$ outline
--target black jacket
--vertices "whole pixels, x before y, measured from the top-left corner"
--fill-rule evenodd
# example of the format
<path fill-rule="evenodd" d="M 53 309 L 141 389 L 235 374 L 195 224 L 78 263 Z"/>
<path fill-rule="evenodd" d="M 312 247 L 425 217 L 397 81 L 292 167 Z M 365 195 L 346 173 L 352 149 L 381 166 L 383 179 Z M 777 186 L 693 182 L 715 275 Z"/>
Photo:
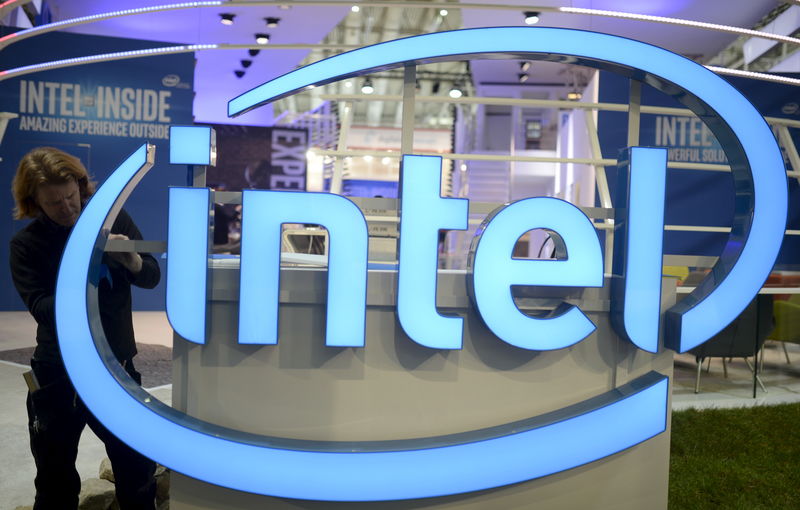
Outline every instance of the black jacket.
<path fill-rule="evenodd" d="M 37 322 L 37 346 L 33 356 L 37 361 L 59 365 L 63 364 L 57 342 L 55 322 L 55 290 L 59 265 L 71 228 L 58 225 L 42 214 L 16 234 L 10 242 L 10 263 L 13 282 L 22 299 Z M 160 280 L 160 271 L 157 261 L 149 254 L 141 253 L 143 261 L 140 273 L 134 277 L 125 267 L 105 254 L 102 261 L 108 268 L 107 275 L 101 281 L 98 291 L 101 320 L 107 339 L 118 360 L 131 359 L 136 353 L 131 311 L 131 284 L 145 288 L 154 288 Z M 110 232 L 125 235 L 131 239 L 142 239 L 141 233 L 126 212 L 121 210 Z"/>

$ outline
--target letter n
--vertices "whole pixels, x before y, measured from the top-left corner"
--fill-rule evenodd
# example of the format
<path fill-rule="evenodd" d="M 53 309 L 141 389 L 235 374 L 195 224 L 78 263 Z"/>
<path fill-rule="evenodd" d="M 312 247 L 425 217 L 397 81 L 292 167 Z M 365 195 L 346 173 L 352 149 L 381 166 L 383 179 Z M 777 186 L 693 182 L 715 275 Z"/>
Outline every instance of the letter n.
<path fill-rule="evenodd" d="M 367 225 L 364 216 L 354 203 L 341 196 L 324 193 L 288 192 L 257 190 L 244 190 L 242 196 L 242 231 L 239 326 L 238 341 L 243 344 L 276 344 L 278 340 L 278 309 L 280 282 L 281 225 L 285 223 L 319 224 L 329 232 L 326 332 L 326 345 L 341 347 L 360 347 L 364 346 L 366 297 L 366 276 L 368 245 Z"/>

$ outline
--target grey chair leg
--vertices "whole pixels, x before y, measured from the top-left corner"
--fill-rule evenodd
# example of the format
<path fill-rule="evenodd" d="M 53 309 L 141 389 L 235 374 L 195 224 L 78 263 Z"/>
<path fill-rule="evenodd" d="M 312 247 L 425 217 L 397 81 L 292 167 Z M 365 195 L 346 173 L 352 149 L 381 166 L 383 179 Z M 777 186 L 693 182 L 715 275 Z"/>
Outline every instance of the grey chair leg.
<path fill-rule="evenodd" d="M 757 375 L 753 367 L 748 358 L 743 358 L 748 367 L 754 375 L 754 377 L 758 384 L 765 393 L 768 392 L 760 377 Z"/>
<path fill-rule="evenodd" d="M 766 393 L 768 393 L 768 391 L 765 386 L 760 377 L 761 376 L 756 375 L 755 378 L 762 390 Z"/>
<path fill-rule="evenodd" d="M 791 364 L 791 363 L 786 345 L 786 342 L 780 341 L 786 360 L 787 364 Z"/>
<path fill-rule="evenodd" d="M 696 369 L 696 377 L 694 393 L 696 394 L 699 393 L 700 381 L 702 366 L 703 359 L 702 359 L 698 357 L 696 359 L 697 368 Z"/>

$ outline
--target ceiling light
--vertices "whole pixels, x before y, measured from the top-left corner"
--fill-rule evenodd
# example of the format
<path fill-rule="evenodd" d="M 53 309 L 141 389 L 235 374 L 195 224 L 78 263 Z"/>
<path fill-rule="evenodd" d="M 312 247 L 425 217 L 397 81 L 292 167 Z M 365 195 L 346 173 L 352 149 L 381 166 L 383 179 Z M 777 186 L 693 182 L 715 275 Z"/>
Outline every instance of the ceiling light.
<path fill-rule="evenodd" d="M 532 25 L 538 23 L 539 21 L 540 12 L 536 11 L 524 11 L 524 20 L 526 25 Z"/>
<path fill-rule="evenodd" d="M 228 13 L 224 13 L 219 15 L 221 19 L 220 18 L 220 22 L 224 25 L 233 25 L 234 23 L 235 14 Z"/>
<path fill-rule="evenodd" d="M 448 14 L 448 10 L 446 9 L 442 9 L 439 11 L 439 15 L 443 17 L 446 17 Z"/>
<path fill-rule="evenodd" d="M 256 34 L 255 35 L 255 39 L 258 44 L 265 44 L 269 43 L 270 39 L 270 34 L 258 33 Z"/>
<path fill-rule="evenodd" d="M 455 83 L 454 83 L 448 94 L 450 98 L 457 99 L 462 97 L 463 93 L 461 85 L 457 82 Z"/>
<path fill-rule="evenodd" d="M 364 161 L 367 162 L 371 162 L 373 159 L 374 158 L 370 155 L 364 155 L 363 158 Z"/>
<path fill-rule="evenodd" d="M 520 73 L 516 76 L 518 76 L 518 79 L 519 83 L 524 83 L 529 79 L 529 75 L 526 73 Z"/>
<path fill-rule="evenodd" d="M 370 78 L 366 78 L 361 88 L 361 92 L 364 94 L 372 94 L 374 91 L 374 87 L 371 79 Z"/>
<path fill-rule="evenodd" d="M 751 36 L 794 44 L 798 44 L 798 39 L 791 37 L 727 25 L 717 24 L 677 18 L 649 15 L 634 13 L 585 8 L 571 7 L 557 7 L 558 12 L 583 15 L 594 15 L 637 20 L 692 27 Z"/>
<path fill-rule="evenodd" d="M 796 86 L 800 86 L 800 79 L 781 76 L 769 73 L 763 73 L 712 66 L 703 66 L 718 74 L 734 76 L 739 76 L 773 82 L 788 84 Z"/>
<path fill-rule="evenodd" d="M 279 22 L 280 22 L 280 18 L 274 17 L 268 17 L 264 18 L 266 25 L 269 28 L 273 28 L 277 27 Z"/>
<path fill-rule="evenodd" d="M 282 4 L 278 7 L 282 10 L 288 10 L 292 7 L 290 5 L 286 4 Z"/>
<path fill-rule="evenodd" d="M 252 65 L 252 60 L 246 59 L 242 59 L 240 62 L 243 68 L 247 69 L 248 68 Z"/>
<path fill-rule="evenodd" d="M 256 49 L 252 49 L 248 50 L 249 57 L 254 57 L 258 55 L 260 52 L 260 50 Z"/>
<path fill-rule="evenodd" d="M 522 61 L 524 62 L 520 62 L 519 67 L 520 67 L 520 71 L 525 72 L 526 72 L 530 69 L 531 65 L 531 62 L 527 61 Z"/>
<path fill-rule="evenodd" d="M 358 13 L 360 11 L 360 7 L 358 5 L 354 5 L 351 7 L 351 11 L 355 13 Z"/>
<path fill-rule="evenodd" d="M 352 88 L 353 84 L 351 80 L 350 82 L 349 80 L 344 82 L 344 86 L 347 88 Z"/>
<path fill-rule="evenodd" d="M 569 100 L 576 101 L 581 99 L 582 98 L 582 94 L 580 92 L 576 91 L 572 91 L 567 94 L 567 100 Z"/>
<path fill-rule="evenodd" d="M 234 73 L 235 74 L 237 78 L 241 78 L 245 75 L 245 71 L 241 70 L 235 70 Z"/>
<path fill-rule="evenodd" d="M 384 157 L 381 159 L 381 163 L 384 165 L 389 165 L 391 161 L 392 160 L 388 157 Z"/>

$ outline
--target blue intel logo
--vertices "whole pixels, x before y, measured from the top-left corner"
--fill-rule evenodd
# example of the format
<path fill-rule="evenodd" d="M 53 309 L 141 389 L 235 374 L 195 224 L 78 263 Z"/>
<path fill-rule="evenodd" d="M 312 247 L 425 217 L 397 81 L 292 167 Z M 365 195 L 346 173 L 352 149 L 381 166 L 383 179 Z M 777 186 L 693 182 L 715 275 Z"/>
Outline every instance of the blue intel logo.
<path fill-rule="evenodd" d="M 88 203 L 67 244 L 58 278 L 56 312 L 63 357 L 73 383 L 92 412 L 115 434 L 148 457 L 192 477 L 239 490 L 290 498 L 351 501 L 421 498 L 467 492 L 521 482 L 592 462 L 654 437 L 666 429 L 668 378 L 652 372 L 619 388 L 554 413 L 456 436 L 378 442 L 322 443 L 243 434 L 192 418 L 154 400 L 116 367 L 96 317 L 96 278 L 104 240 L 100 233 L 153 162 L 153 148 L 144 145 L 119 166 Z M 733 320 L 756 294 L 770 272 L 783 238 L 787 206 L 785 173 L 780 151 L 766 123 L 737 91 L 710 71 L 680 56 L 646 44 L 604 34 L 552 28 L 487 28 L 432 34 L 393 41 L 345 53 L 291 72 L 237 97 L 228 104 L 232 116 L 306 88 L 379 70 L 436 61 L 496 55 L 564 60 L 623 73 L 675 96 L 704 120 L 726 147 L 737 190 L 737 208 L 729 244 L 706 282 L 665 314 L 664 344 L 680 353 L 703 343 Z M 470 296 L 486 325 L 500 340 L 526 350 L 560 349 L 582 341 L 596 328 L 578 307 L 563 304 L 555 317 L 541 318 L 525 315 L 515 306 L 510 290 L 512 285 L 592 287 L 603 286 L 603 264 L 599 240 L 591 221 L 575 206 L 553 198 L 537 197 L 514 202 L 492 213 L 479 228 L 470 249 L 468 279 Z M 322 224 L 330 232 L 326 340 L 328 346 L 359 348 L 365 345 L 367 230 L 362 212 L 346 198 L 332 194 L 244 190 L 238 342 L 246 344 L 272 345 L 278 343 L 279 235 L 282 222 Z M 618 333 L 649 353 L 658 351 L 666 151 L 632 146 L 623 153 L 615 251 L 612 314 Z M 434 349 L 458 349 L 462 346 L 463 318 L 440 315 L 436 309 L 436 244 L 439 229 L 467 229 L 467 201 L 440 196 L 440 158 L 405 155 L 401 169 L 400 233 L 397 317 L 412 341 Z M 206 339 L 208 216 L 211 198 L 209 189 L 177 188 L 170 190 L 167 312 L 176 333 L 201 345 Z M 556 232 L 559 258 L 553 260 L 519 260 L 511 258 L 513 243 L 531 228 Z M 209 147 L 192 143 L 200 127 L 173 130 L 174 161 L 204 164 L 195 157 Z M 222 458 L 237 459 L 223 467 Z"/>

